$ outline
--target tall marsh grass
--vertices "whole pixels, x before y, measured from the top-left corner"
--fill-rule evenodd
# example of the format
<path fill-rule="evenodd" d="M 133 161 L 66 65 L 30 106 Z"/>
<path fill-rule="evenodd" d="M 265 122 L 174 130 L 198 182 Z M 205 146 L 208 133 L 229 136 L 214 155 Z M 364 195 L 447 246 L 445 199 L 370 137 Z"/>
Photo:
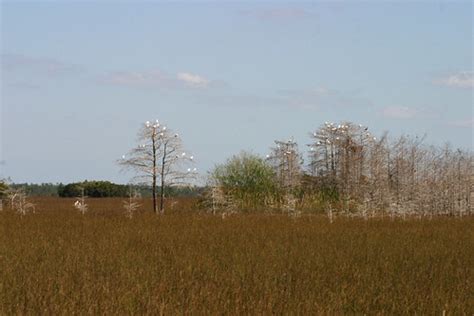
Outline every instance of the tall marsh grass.
<path fill-rule="evenodd" d="M 89 200 L 90 211 L 83 216 L 73 208 L 73 199 L 44 199 L 36 201 L 38 212 L 24 216 L 7 211 L 0 212 L 0 314 L 295 314 L 427 314 L 470 315 L 474 313 L 473 287 L 474 247 L 474 218 L 438 218 L 431 220 L 377 220 L 337 219 L 332 225 L 324 216 L 304 216 L 297 218 L 275 215 L 236 215 L 225 218 L 203 214 L 193 214 L 187 201 L 176 205 L 169 215 L 160 216 L 141 211 L 131 219 L 124 217 L 120 199 Z"/>

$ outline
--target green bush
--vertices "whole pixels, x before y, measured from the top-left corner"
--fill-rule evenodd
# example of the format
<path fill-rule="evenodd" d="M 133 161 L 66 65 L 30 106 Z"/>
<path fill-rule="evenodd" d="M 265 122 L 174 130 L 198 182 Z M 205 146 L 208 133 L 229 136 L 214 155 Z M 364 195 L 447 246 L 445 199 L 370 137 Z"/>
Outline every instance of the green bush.
<path fill-rule="evenodd" d="M 246 152 L 245 151 L 228 159 L 224 164 L 217 165 L 211 173 L 211 179 L 215 185 L 219 186 L 225 194 L 231 196 L 232 200 L 238 205 L 235 206 L 246 208 L 257 208 L 266 205 L 276 193 L 277 189 L 275 181 L 275 175 L 271 166 L 266 163 L 263 159 L 256 155 Z"/>
<path fill-rule="evenodd" d="M 0 180 L 0 199 L 4 197 L 6 194 L 6 192 L 8 189 L 9 188 L 7 184 L 4 180 Z"/>

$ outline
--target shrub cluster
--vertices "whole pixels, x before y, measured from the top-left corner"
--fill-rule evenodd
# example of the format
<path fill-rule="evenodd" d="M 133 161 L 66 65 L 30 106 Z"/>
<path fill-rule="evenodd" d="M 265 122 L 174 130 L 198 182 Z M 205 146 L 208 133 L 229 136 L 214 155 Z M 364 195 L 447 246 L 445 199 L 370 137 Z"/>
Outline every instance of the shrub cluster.
<path fill-rule="evenodd" d="M 91 197 L 122 197 L 127 196 L 128 192 L 128 186 L 125 185 L 115 184 L 108 181 L 85 181 L 83 182 L 72 183 L 65 185 L 60 185 L 58 188 L 58 195 L 61 197 L 76 197 L 81 195 L 83 189 L 85 195 Z"/>

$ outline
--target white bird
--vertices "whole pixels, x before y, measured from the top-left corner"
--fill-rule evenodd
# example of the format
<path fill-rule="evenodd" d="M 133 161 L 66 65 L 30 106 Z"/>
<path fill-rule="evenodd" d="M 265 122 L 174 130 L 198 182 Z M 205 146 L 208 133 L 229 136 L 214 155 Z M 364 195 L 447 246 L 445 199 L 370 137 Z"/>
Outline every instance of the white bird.
<path fill-rule="evenodd" d="M 159 121 L 157 118 L 155 121 L 158 125 Z"/>
<path fill-rule="evenodd" d="M 193 171 L 197 171 L 197 168 L 193 168 Z"/>
<path fill-rule="evenodd" d="M 187 171 L 190 172 L 191 172 L 191 168 L 188 168 Z"/>
<path fill-rule="evenodd" d="M 267 153 L 266 158 L 270 158 L 270 154 L 269 156 Z"/>
<path fill-rule="evenodd" d="M 162 130 L 165 131 L 167 127 L 165 126 L 163 126 Z"/>
<path fill-rule="evenodd" d="M 127 157 L 124 155 L 122 155 L 122 159 L 125 159 Z"/>
<path fill-rule="evenodd" d="M 190 156 L 190 160 L 193 160 L 195 158 L 192 156 Z"/>
<path fill-rule="evenodd" d="M 146 121 L 145 124 L 147 127 L 150 126 L 150 122 L 148 121 Z"/>
<path fill-rule="evenodd" d="M 186 153 L 184 151 L 181 155 L 184 157 L 185 155 L 186 157 Z"/>

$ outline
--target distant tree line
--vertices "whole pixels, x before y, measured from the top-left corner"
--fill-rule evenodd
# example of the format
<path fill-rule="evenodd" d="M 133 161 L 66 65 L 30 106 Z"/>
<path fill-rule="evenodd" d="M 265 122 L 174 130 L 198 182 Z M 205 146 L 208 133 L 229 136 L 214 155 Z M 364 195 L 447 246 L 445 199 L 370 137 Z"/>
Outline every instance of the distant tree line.
<path fill-rule="evenodd" d="M 30 196 L 72 197 L 79 197 L 83 188 L 86 196 L 95 198 L 108 197 L 126 197 L 129 195 L 130 187 L 137 192 L 143 197 L 151 197 L 151 188 L 146 185 L 131 184 L 133 185 L 116 184 L 108 181 L 84 181 L 66 184 L 58 183 L 43 183 L 39 184 L 29 183 L 12 183 L 7 186 L 6 182 L 0 182 L 0 196 L 6 191 L 8 187 L 12 189 L 22 189 Z M 171 197 L 178 196 L 184 196 L 186 197 L 198 195 L 202 189 L 196 189 L 184 187 L 171 187 L 166 189 L 166 195 Z"/>
<path fill-rule="evenodd" d="M 30 196 L 58 196 L 58 187 L 62 184 L 44 183 L 39 184 L 29 183 L 12 183 L 8 186 L 13 189 L 22 189 Z"/>

